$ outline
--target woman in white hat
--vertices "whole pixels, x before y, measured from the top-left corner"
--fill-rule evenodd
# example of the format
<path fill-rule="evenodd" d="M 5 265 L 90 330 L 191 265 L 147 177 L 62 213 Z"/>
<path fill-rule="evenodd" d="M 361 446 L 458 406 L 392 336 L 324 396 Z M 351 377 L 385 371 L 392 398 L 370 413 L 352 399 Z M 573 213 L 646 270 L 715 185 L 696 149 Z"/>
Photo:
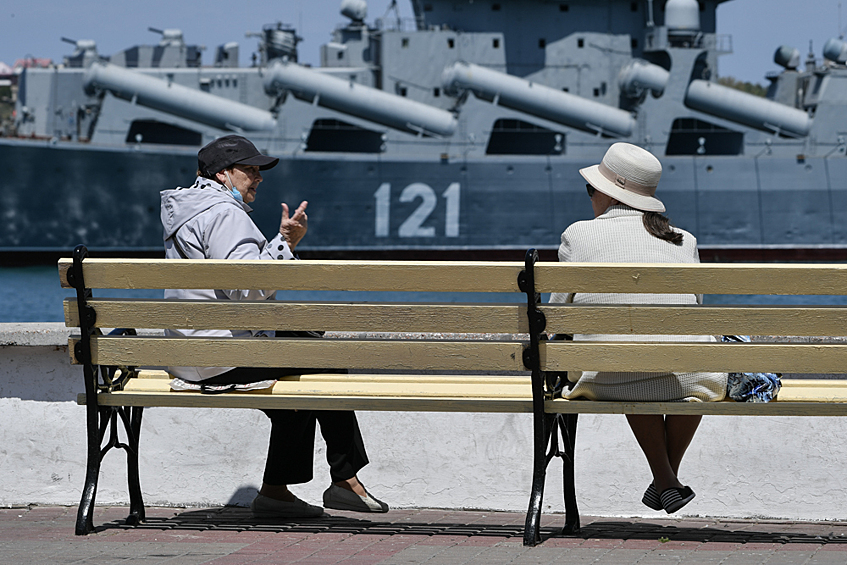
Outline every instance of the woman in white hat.
<path fill-rule="evenodd" d="M 603 262 L 698 263 L 699 259 L 696 240 L 690 233 L 672 226 L 663 214 L 665 207 L 654 195 L 663 169 L 657 158 L 642 148 L 626 143 L 616 143 L 610 147 L 600 164 L 579 170 L 585 180 L 595 219 L 573 223 L 563 232 L 558 253 L 560 261 L 585 262 Z M 680 482 L 677 475 L 681 460 L 700 422 L 701 416 L 663 415 L 628 415 L 627 420 L 650 466 L 654 479 L 645 492 L 642 502 L 650 508 L 671 513 L 677 511 L 695 497 L 694 492 Z M 725 397 L 726 373 L 695 373 L 584 372 L 568 375 L 575 383 L 566 398 L 582 397 L 593 400 L 643 401 L 718 401 Z M 554 293 L 549 301 L 595 304 L 612 303 L 693 304 L 701 302 L 701 297 L 694 295 L 645 294 Z M 654 336 L 574 335 L 573 340 L 596 341 L 649 339 L 653 341 L 711 341 L 713 336 Z"/>

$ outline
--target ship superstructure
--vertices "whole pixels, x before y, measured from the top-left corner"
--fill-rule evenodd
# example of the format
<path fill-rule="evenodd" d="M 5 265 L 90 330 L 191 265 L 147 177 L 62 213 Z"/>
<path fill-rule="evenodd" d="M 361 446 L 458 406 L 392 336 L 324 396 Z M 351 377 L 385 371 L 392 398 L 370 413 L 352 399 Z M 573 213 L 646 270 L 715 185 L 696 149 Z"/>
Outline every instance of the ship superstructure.
<path fill-rule="evenodd" d="M 659 191 L 675 224 L 693 232 L 705 249 L 847 250 L 847 110 L 847 44 L 836 38 L 825 44 L 822 61 L 783 45 L 774 57 L 783 70 L 771 75 L 766 99 L 718 84 L 719 55 L 731 52 L 731 38 L 717 34 L 714 20 L 720 0 L 412 0 L 414 21 L 384 18 L 368 24 L 364 0 L 344 0 L 341 11 L 348 20 L 321 49 L 321 66 L 312 68 L 298 63 L 296 30 L 282 24 L 264 26 L 254 66 L 238 67 L 238 45 L 230 42 L 216 49 L 214 66 L 202 66 L 199 47 L 186 45 L 179 30 L 162 30 L 159 45 L 134 47 L 106 58 L 99 55 L 93 42 L 80 42 L 61 68 L 28 69 L 20 78 L 17 139 L 0 139 L 0 161 L 13 170 L 11 181 L 20 187 L 6 209 L 0 248 L 66 249 L 82 240 L 92 248 L 152 250 L 161 248 L 157 191 L 193 181 L 197 148 L 215 137 L 238 131 L 281 160 L 261 186 L 254 219 L 268 232 L 278 224 L 278 201 L 310 200 L 309 251 L 357 253 L 380 250 L 435 250 L 465 252 L 556 247 L 562 229 L 591 215 L 578 169 L 598 162 L 610 144 L 622 140 L 642 146 L 659 156 L 665 170 Z"/>

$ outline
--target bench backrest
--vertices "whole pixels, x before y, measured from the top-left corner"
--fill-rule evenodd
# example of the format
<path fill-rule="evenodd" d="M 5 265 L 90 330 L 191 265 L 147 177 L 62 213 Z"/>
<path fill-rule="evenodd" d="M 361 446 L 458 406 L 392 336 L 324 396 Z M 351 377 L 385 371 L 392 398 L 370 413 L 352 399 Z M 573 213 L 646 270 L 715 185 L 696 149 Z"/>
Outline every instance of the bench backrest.
<path fill-rule="evenodd" d="M 847 265 L 829 264 L 610 264 L 538 263 L 533 266 L 537 292 L 645 293 L 749 295 L 807 295 L 811 304 L 823 302 L 816 295 L 847 295 Z M 630 305 L 544 304 L 539 306 L 548 333 L 576 334 L 667 335 L 839 336 L 847 335 L 847 304 L 841 306 L 733 305 Z M 694 371 L 812 373 L 847 373 L 847 345 L 841 342 L 821 343 L 801 339 L 788 343 L 675 343 L 556 341 L 540 343 L 541 370 L 550 371 L 585 370 L 606 371 Z"/>
<path fill-rule="evenodd" d="M 82 327 L 84 318 L 91 319 L 91 328 L 260 329 L 297 331 L 439 333 L 441 338 L 400 342 L 392 339 L 354 340 L 184 338 L 108 336 L 90 332 L 90 358 L 93 365 L 225 366 L 283 367 L 309 360 L 308 367 L 404 371 L 527 371 L 523 363 L 524 342 L 514 336 L 528 332 L 525 298 L 516 293 L 514 303 L 468 302 L 464 303 L 366 302 L 187 300 L 100 298 L 80 296 L 65 299 L 66 326 Z M 72 287 L 82 276 L 84 289 L 110 289 L 225 288 L 330 291 L 365 291 L 519 293 L 518 279 L 523 263 L 359 261 L 239 261 L 87 258 L 79 261 L 79 276 L 70 258 L 58 262 L 63 286 Z M 507 338 L 488 340 L 469 340 L 469 334 L 498 334 Z M 78 360 L 79 338 L 72 338 L 72 361 Z"/>

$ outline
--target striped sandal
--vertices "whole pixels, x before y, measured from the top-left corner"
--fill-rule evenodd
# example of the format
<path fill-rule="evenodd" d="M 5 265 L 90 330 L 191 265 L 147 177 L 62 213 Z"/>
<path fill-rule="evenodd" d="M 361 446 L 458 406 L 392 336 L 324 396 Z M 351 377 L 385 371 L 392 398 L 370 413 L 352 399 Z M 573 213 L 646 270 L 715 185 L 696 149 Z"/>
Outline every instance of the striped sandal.
<path fill-rule="evenodd" d="M 664 509 L 658 492 L 653 482 L 651 483 L 646 490 L 642 498 L 642 503 L 653 510 L 660 511 Z"/>
<path fill-rule="evenodd" d="M 662 492 L 660 497 L 661 503 L 665 511 L 669 514 L 676 512 L 683 507 L 695 497 L 695 494 L 689 486 L 683 486 L 685 487 L 677 488 L 673 487 L 667 489 Z"/>

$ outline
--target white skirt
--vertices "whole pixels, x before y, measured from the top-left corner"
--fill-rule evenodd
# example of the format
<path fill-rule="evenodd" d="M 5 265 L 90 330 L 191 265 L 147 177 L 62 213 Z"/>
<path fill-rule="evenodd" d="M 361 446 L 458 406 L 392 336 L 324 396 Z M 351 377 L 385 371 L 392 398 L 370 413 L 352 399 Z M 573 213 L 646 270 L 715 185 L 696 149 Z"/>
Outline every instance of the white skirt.
<path fill-rule="evenodd" d="M 726 395 L 727 373 L 697 372 L 682 373 L 668 372 L 569 372 L 568 379 L 577 384 L 563 395 L 568 399 L 584 398 L 590 400 L 625 401 L 641 402 L 652 401 L 662 402 L 681 401 L 707 402 L 723 400 Z M 652 341 L 716 341 L 713 336 L 622 336 L 576 335 L 574 341 L 637 341 L 639 337 Z"/>

